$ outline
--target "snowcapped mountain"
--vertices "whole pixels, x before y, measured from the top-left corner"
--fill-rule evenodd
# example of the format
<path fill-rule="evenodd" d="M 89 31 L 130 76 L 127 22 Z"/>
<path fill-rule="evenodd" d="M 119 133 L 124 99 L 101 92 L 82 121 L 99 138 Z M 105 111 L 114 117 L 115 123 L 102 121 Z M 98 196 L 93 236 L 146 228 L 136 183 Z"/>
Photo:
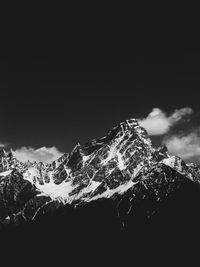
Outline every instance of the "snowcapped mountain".
<path fill-rule="evenodd" d="M 130 119 L 113 128 L 107 135 L 99 139 L 95 139 L 83 145 L 78 144 L 71 152 L 63 155 L 58 159 L 50 164 L 36 163 L 21 163 L 13 156 L 11 152 L 0 151 L 0 228 L 9 225 L 17 225 L 25 221 L 31 221 L 42 216 L 47 213 L 60 209 L 58 208 L 87 206 L 90 203 L 99 203 L 100 200 L 116 201 L 118 208 L 127 197 L 129 203 L 125 209 L 128 215 L 135 206 L 135 202 L 147 200 L 151 205 L 152 213 L 157 207 L 157 203 L 161 202 L 171 194 L 182 182 L 186 178 L 193 182 L 199 182 L 200 171 L 198 167 L 191 164 L 187 164 L 177 156 L 170 157 L 165 147 L 157 149 L 153 147 L 145 129 L 139 126 L 138 121 L 134 119 Z"/>

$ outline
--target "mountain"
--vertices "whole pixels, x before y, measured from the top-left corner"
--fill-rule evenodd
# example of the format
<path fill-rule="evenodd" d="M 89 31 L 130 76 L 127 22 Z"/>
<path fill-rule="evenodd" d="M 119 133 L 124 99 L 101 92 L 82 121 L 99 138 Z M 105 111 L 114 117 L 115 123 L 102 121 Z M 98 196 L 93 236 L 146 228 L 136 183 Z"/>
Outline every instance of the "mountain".
<path fill-rule="evenodd" d="M 63 154 L 60 158 L 50 164 L 36 163 L 29 162 L 25 163 L 20 162 L 9 152 L 0 150 L 0 225 L 1 233 L 6 234 L 6 241 L 11 234 L 10 245 L 13 241 L 13 234 L 20 233 L 15 240 L 19 240 L 24 232 L 25 239 L 24 244 L 38 237 L 43 236 L 43 240 L 50 242 L 50 237 L 56 239 L 55 243 L 60 242 L 60 237 L 66 232 L 66 237 L 71 247 L 77 239 L 93 242 L 102 242 L 108 236 L 112 236 L 112 247 L 117 236 L 123 236 L 134 237 L 137 242 L 148 242 L 153 238 L 151 233 L 156 232 L 159 240 L 159 234 L 163 235 L 163 223 L 167 221 L 167 227 L 174 233 L 172 229 L 177 229 L 176 221 L 178 221 L 178 229 L 182 229 L 182 221 L 189 222 L 193 215 L 187 216 L 191 211 L 190 204 L 196 210 L 200 195 L 200 169 L 195 164 L 187 164 L 180 158 L 176 156 L 170 156 L 165 146 L 157 149 L 153 147 L 146 131 L 139 125 L 137 120 L 131 118 L 115 127 L 105 136 L 82 145 L 78 144 L 70 153 Z M 170 228 L 170 219 L 174 222 Z M 165 239 L 169 238 L 165 233 Z M 148 235 L 149 240 L 145 240 Z"/>
<path fill-rule="evenodd" d="M 183 160 L 176 156 L 170 157 L 165 147 L 156 149 L 152 147 L 151 141 L 146 132 L 138 123 L 136 119 L 130 119 L 113 128 L 107 135 L 99 139 L 95 139 L 83 145 L 78 144 L 71 152 L 63 155 L 58 159 L 50 164 L 36 163 L 21 163 L 13 156 L 11 152 L 6 152 L 2 149 L 0 153 L 0 226 L 3 227 L 7 225 L 19 224 L 23 221 L 28 221 L 35 220 L 43 214 L 58 208 L 69 204 L 75 207 L 102 199 L 110 199 L 123 197 L 129 190 L 136 199 L 142 187 L 149 189 L 142 197 L 147 197 L 152 190 L 156 201 L 162 201 L 181 181 L 181 176 L 186 177 L 192 181 L 199 182 L 199 170 L 197 166 L 191 165 L 186 165 Z"/>

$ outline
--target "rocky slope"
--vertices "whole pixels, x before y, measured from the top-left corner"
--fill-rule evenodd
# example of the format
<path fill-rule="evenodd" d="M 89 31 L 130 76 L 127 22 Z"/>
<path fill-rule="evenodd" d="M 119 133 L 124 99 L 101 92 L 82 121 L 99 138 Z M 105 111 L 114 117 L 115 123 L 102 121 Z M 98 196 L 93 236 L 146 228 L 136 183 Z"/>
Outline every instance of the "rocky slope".
<path fill-rule="evenodd" d="M 135 209 L 142 204 L 145 214 L 152 214 L 160 207 L 160 203 L 164 201 L 178 189 L 187 180 L 191 182 L 199 183 L 200 180 L 199 175 L 200 171 L 198 167 L 192 164 L 186 165 L 184 161 L 177 157 L 170 157 L 167 152 L 166 148 L 161 148 L 157 149 L 153 148 L 150 140 L 145 130 L 140 127 L 136 119 L 130 119 L 113 128 L 105 137 L 99 139 L 95 139 L 83 145 L 78 144 L 69 154 L 67 153 L 51 164 L 35 163 L 28 162 L 24 164 L 18 161 L 12 154 L 1 150 L 0 155 L 0 228 L 21 224 L 41 218 L 47 214 L 60 210 L 75 209 L 80 207 L 84 210 L 94 205 L 98 206 L 101 201 L 109 201 L 108 207 L 111 202 L 121 219 L 126 218 L 129 214 L 133 214 Z"/>

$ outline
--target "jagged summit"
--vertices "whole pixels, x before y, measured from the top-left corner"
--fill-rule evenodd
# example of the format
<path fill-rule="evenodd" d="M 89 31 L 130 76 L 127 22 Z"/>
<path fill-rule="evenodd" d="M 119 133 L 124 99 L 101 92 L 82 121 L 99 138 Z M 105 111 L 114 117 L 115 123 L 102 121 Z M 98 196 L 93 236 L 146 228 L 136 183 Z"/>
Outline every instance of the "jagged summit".
<path fill-rule="evenodd" d="M 78 143 L 71 152 L 65 154 L 50 164 L 36 163 L 21 163 L 9 152 L 2 150 L 0 152 L 0 210 L 1 211 L 0 219 L 3 224 L 15 221 L 35 219 L 41 213 L 47 212 L 49 206 L 56 208 L 67 204 L 78 205 L 81 203 L 88 203 L 100 199 L 112 199 L 117 196 L 121 196 L 131 190 L 136 195 L 136 191 L 142 190 L 140 186 L 147 188 L 156 187 L 156 181 L 153 177 L 157 175 L 156 173 L 160 171 L 160 178 L 162 183 L 167 182 L 167 185 L 171 183 L 171 177 L 183 175 L 189 179 L 197 181 L 198 179 L 193 170 L 189 167 L 178 157 L 170 157 L 167 152 L 166 147 L 156 149 L 152 147 L 151 141 L 145 129 L 141 127 L 136 119 L 132 119 L 124 121 L 115 127 L 105 136 L 91 141 L 82 145 Z M 12 198 L 12 209 L 10 210 L 10 204 L 7 200 L 9 192 L 15 192 Z M 160 198 L 161 191 L 155 191 L 155 197 Z M 25 199 L 21 200 L 22 191 L 27 195 Z M 11 188 L 10 191 L 5 193 L 5 188 Z M 16 205 L 13 210 L 13 205 Z"/>

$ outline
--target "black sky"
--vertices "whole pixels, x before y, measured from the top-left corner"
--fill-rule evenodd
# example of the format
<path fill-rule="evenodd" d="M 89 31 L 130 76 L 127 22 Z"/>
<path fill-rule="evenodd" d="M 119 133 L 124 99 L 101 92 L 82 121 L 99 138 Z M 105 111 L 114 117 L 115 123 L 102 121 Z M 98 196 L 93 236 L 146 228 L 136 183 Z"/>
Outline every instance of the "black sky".
<path fill-rule="evenodd" d="M 146 117 L 153 107 L 158 107 L 169 113 L 175 109 L 188 106 L 198 112 L 199 108 L 200 66 L 200 52 L 186 50 L 181 52 L 166 51 L 160 52 L 147 51 L 149 52 L 139 51 L 132 56 L 104 56 L 82 57 L 59 57 L 43 56 L 19 58 L 0 58 L 0 65 L 1 74 L 0 78 L 1 96 L 1 119 L 0 142 L 7 142 L 14 148 L 24 146 L 31 146 L 35 148 L 43 146 L 56 146 L 63 152 L 71 150 L 78 141 L 82 143 L 94 138 L 103 136 L 112 127 L 124 120 L 133 117 Z"/>

